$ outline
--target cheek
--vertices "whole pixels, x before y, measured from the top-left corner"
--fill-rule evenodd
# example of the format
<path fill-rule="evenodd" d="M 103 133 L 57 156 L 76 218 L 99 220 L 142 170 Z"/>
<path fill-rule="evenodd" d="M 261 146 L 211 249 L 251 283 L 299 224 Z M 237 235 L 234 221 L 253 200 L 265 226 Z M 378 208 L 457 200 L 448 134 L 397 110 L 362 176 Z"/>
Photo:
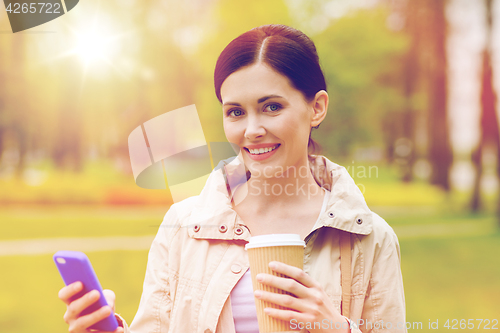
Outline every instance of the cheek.
<path fill-rule="evenodd" d="M 308 140 L 310 129 L 309 123 L 307 117 L 302 116 L 300 117 L 292 117 L 285 122 L 282 127 L 286 130 L 288 136 L 292 137 L 294 141 L 302 141 L 305 136 L 305 140 Z"/>
<path fill-rule="evenodd" d="M 223 124 L 225 135 L 228 141 L 232 143 L 238 143 L 239 140 L 241 140 L 241 136 L 239 133 L 240 131 L 238 127 L 235 123 L 224 121 Z"/>
<path fill-rule="evenodd" d="M 311 130 L 311 112 L 306 106 L 305 109 L 300 120 L 300 126 L 301 130 L 305 132 L 307 135 L 307 139 L 309 136 L 309 134 Z"/>

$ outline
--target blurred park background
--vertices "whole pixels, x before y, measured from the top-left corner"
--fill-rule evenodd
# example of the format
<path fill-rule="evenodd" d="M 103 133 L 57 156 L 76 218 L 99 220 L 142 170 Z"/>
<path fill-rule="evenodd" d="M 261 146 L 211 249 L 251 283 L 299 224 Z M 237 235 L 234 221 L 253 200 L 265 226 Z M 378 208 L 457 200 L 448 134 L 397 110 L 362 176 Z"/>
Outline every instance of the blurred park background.
<path fill-rule="evenodd" d="M 105 0 L 85 0 L 65 16 L 24 32 L 12 34 L 3 4 L 0 8 L 0 329 L 1 333 L 64 332 L 68 329 L 62 318 L 66 308 L 56 296 L 63 284 L 50 257 L 68 243 L 88 253 L 103 286 L 117 293 L 117 310 L 130 324 L 138 307 L 147 259 L 147 249 L 172 200 L 168 190 L 143 190 L 135 184 L 128 153 L 127 139 L 131 131 L 152 117 L 195 103 L 207 142 L 225 142 L 221 109 L 213 90 L 213 70 L 217 57 L 228 42 L 248 29 L 262 24 L 281 23 L 303 30 L 316 43 L 331 98 L 328 117 L 313 134 L 327 157 L 346 167 L 364 193 L 369 206 L 391 224 L 400 239 L 408 323 L 421 322 L 422 326 L 409 331 L 428 330 L 428 323 L 439 320 L 439 331 L 445 331 L 446 319 L 500 319 L 500 144 L 497 95 L 500 87 L 500 0 L 259 0 L 245 1 L 223 0 Z"/>

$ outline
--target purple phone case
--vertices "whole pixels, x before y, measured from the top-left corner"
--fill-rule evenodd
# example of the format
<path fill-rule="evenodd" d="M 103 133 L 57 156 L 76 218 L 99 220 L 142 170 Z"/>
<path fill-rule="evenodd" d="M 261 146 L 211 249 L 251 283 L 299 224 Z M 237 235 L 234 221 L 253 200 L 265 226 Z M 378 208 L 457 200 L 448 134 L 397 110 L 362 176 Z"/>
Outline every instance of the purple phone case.
<path fill-rule="evenodd" d="M 77 299 L 92 290 L 98 290 L 101 296 L 98 301 L 86 308 L 80 315 L 85 315 L 93 312 L 104 306 L 108 305 L 103 294 L 101 286 L 97 277 L 88 258 L 83 252 L 73 251 L 58 251 L 53 257 L 55 263 L 66 285 L 70 284 L 77 281 L 81 281 L 84 289 L 70 299 L 73 300 Z M 113 312 L 107 317 L 88 328 L 106 331 L 114 331 L 119 326 Z M 56 258 L 63 258 L 66 263 L 59 263 Z"/>

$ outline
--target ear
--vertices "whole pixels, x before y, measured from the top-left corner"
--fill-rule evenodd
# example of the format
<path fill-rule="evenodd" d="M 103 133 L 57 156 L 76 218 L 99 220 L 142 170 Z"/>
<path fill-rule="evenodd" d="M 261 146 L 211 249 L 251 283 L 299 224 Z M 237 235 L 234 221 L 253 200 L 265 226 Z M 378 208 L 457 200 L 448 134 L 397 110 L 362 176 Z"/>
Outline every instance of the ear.
<path fill-rule="evenodd" d="M 328 107 L 329 97 L 325 90 L 319 90 L 310 104 L 312 108 L 311 112 L 311 127 L 318 126 L 323 120 L 326 116 Z"/>

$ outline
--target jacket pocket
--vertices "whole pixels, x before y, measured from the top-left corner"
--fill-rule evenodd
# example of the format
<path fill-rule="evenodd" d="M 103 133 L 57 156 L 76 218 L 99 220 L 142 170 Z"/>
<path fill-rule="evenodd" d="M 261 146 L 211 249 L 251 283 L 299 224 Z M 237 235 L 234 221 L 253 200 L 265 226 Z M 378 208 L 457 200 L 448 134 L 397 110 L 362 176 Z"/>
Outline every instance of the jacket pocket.
<path fill-rule="evenodd" d="M 171 323 L 171 315 L 172 307 L 171 290 L 170 277 L 166 274 L 162 276 L 162 285 L 160 291 L 158 309 L 157 318 L 159 318 L 160 324 L 160 332 L 163 333 L 172 332 Z"/>
<path fill-rule="evenodd" d="M 173 333 L 182 332 L 188 333 L 195 332 L 198 325 L 198 313 L 199 307 L 197 304 L 198 298 L 202 290 L 191 285 L 194 282 L 187 283 L 181 280 L 176 289 L 176 294 L 173 301 L 171 311 L 171 322 L 175 323 L 176 327 L 173 327 L 168 331 Z"/>

